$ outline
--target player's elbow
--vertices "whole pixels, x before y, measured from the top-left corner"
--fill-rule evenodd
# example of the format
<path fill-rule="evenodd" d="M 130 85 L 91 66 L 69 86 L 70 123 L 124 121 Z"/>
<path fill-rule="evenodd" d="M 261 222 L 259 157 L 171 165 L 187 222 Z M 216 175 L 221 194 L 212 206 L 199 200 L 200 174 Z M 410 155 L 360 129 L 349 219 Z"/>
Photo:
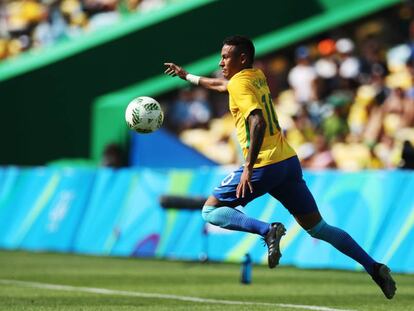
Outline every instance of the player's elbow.
<path fill-rule="evenodd" d="M 263 136 L 266 130 L 267 125 L 265 120 L 260 109 L 255 109 L 257 110 L 252 111 L 248 119 L 249 125 L 252 131 L 252 135 L 256 135 Z"/>
<path fill-rule="evenodd" d="M 225 93 L 229 91 L 227 89 L 228 81 L 224 79 L 215 79 L 214 82 L 216 89 L 218 92 Z"/>
<path fill-rule="evenodd" d="M 264 134 L 266 130 L 267 126 L 267 124 L 264 118 L 263 118 L 258 117 L 254 119 L 254 126 L 255 130 L 259 133 L 263 133 Z"/>
<path fill-rule="evenodd" d="M 252 130 L 251 136 L 253 136 L 256 138 L 254 139 L 262 140 L 265 135 L 266 129 L 266 125 L 256 124 L 254 128 Z"/>
<path fill-rule="evenodd" d="M 222 81 L 220 81 L 219 85 L 217 87 L 217 91 L 221 93 L 226 93 L 228 92 L 227 87 L 227 83 Z"/>
<path fill-rule="evenodd" d="M 259 131 L 265 132 L 266 128 L 267 128 L 267 124 L 263 118 L 260 118 L 257 122 L 257 127 Z"/>

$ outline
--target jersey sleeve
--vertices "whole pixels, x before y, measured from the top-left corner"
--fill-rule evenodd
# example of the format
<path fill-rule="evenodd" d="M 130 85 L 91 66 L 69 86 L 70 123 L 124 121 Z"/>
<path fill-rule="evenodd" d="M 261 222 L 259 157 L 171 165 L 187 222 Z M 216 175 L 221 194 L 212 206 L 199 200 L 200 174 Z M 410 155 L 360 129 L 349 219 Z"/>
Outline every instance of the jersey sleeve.
<path fill-rule="evenodd" d="M 252 111 L 258 109 L 262 110 L 262 107 L 255 92 L 254 93 L 253 87 L 248 80 L 240 79 L 232 81 L 228 84 L 228 90 L 229 94 L 233 99 L 240 111 L 246 120 Z"/>

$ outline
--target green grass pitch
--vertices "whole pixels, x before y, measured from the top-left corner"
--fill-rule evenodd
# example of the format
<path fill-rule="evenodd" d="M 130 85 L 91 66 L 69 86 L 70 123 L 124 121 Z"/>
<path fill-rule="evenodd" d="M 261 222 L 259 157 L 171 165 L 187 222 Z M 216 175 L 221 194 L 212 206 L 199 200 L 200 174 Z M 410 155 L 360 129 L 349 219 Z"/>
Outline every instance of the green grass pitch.
<path fill-rule="evenodd" d="M 395 274 L 398 290 L 393 300 L 387 300 L 366 274 L 361 272 L 322 270 L 306 270 L 289 267 L 281 267 L 271 270 L 264 266 L 253 266 L 253 283 L 245 286 L 239 282 L 240 272 L 240 265 L 221 263 L 202 263 L 126 258 L 84 256 L 65 254 L 0 251 L 0 310 L 127 310 L 264 310 L 362 310 L 389 311 L 396 310 L 407 311 L 414 310 L 414 275 Z"/>

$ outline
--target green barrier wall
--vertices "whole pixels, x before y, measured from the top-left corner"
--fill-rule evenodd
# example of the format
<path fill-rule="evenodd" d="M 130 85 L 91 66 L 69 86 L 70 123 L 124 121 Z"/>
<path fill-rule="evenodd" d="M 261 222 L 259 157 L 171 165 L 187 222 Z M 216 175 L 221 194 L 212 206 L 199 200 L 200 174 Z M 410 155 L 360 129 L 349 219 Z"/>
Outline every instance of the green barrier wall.
<path fill-rule="evenodd" d="M 222 38 L 231 34 L 240 33 L 254 38 L 260 55 L 340 24 L 400 2 L 399 0 L 379 0 L 375 1 L 355 0 L 292 0 L 285 2 L 258 0 L 221 1 L 193 0 L 169 7 L 148 17 L 133 17 L 120 25 L 83 38 L 80 42 L 69 42 L 46 52 L 45 56 L 41 54 L 28 55 L 16 64 L 6 63 L 0 67 L 0 103 L 3 109 L 0 115 L 0 131 L 4 147 L 0 155 L 0 164 L 42 164 L 53 159 L 65 157 L 88 157 L 90 153 L 91 105 L 96 97 L 118 90 L 118 93 L 98 100 L 95 105 L 92 154 L 94 159 L 98 160 L 104 145 L 110 141 L 124 142 L 126 131 L 123 120 L 123 110 L 128 100 L 142 94 L 153 96 L 162 92 L 180 86 L 176 80 L 167 81 L 161 75 L 164 61 L 170 60 L 183 64 L 192 64 L 189 69 L 201 74 L 209 73 L 216 67 Z"/>

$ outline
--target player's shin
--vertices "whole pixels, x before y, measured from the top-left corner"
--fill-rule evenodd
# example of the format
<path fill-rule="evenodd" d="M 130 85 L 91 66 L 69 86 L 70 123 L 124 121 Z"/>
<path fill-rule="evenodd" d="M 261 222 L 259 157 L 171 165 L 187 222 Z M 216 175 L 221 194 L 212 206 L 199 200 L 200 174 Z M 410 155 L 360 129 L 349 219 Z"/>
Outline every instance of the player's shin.
<path fill-rule="evenodd" d="M 204 206 L 202 210 L 202 216 L 205 221 L 210 223 L 227 229 L 247 232 L 254 233 L 265 236 L 269 230 L 270 224 L 250 217 L 235 208 L 225 207 Z"/>
<path fill-rule="evenodd" d="M 344 254 L 350 257 L 362 265 L 368 273 L 372 275 L 375 261 L 369 256 L 349 234 L 341 229 L 333 226 L 328 225 L 323 219 L 317 225 L 307 231 L 312 237 L 323 240 L 329 243 Z"/>

